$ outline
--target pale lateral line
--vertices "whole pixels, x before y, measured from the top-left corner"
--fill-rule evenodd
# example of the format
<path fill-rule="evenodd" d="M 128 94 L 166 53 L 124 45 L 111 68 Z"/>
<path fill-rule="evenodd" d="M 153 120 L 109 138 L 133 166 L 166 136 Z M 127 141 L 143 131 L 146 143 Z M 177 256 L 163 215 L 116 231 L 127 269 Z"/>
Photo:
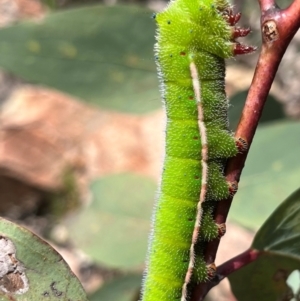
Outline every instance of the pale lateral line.
<path fill-rule="evenodd" d="M 192 237 L 192 241 L 190 249 L 190 259 L 188 269 L 186 274 L 185 281 L 182 288 L 182 292 L 181 301 L 186 301 L 187 295 L 187 286 L 191 279 L 195 263 L 195 253 L 194 249 L 198 239 L 200 230 L 200 223 L 202 216 L 202 204 L 205 200 L 206 193 L 207 193 L 208 167 L 207 163 L 208 159 L 207 133 L 204 121 L 204 117 L 201 99 L 201 87 L 196 65 L 191 61 L 190 68 L 194 92 L 198 106 L 198 122 L 201 140 L 202 150 L 201 148 L 202 161 L 201 159 L 202 171 L 201 188 L 199 201 L 197 205 L 196 219 Z"/>

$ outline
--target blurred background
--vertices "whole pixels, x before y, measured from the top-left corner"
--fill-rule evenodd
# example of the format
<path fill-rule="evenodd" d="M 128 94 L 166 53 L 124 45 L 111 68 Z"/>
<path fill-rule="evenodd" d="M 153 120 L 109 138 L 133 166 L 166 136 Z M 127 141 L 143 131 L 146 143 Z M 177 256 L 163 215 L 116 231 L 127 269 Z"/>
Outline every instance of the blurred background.
<path fill-rule="evenodd" d="M 68 0 L 0 0 L 0 215 L 27 227 L 47 240 L 59 251 L 82 282 L 91 300 L 137 300 L 146 251 L 152 210 L 163 157 L 163 140 L 165 119 L 160 98 L 153 53 L 155 25 L 151 15 L 165 6 L 167 2 L 134 0 L 123 1 L 111 0 L 98 1 Z M 222 240 L 217 263 L 222 262 L 245 250 L 251 243 L 252 236 L 279 203 L 300 186 L 300 163 L 299 159 L 300 139 L 299 121 L 300 115 L 300 61 L 299 57 L 300 37 L 298 33 L 286 53 L 273 86 L 230 213 L 227 233 Z M 235 10 L 243 13 L 240 25 L 251 26 L 253 32 L 243 42 L 259 47 L 256 54 L 237 57 L 227 62 L 227 90 L 230 101 L 230 125 L 233 132 L 237 124 L 253 74 L 261 43 L 258 3 L 251 1 L 234 0 Z M 209 299 L 234 300 L 224 280 L 221 285 L 211 291 Z M 277 1 L 284 8 L 291 1 Z"/>

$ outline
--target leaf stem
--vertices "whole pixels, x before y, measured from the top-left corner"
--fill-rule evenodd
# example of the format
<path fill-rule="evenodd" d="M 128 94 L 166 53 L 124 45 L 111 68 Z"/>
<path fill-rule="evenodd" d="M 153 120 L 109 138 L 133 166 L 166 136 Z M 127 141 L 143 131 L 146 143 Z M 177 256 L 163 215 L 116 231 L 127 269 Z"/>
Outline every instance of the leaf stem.
<path fill-rule="evenodd" d="M 248 151 L 229 159 L 225 171 L 225 175 L 228 182 L 239 182 L 241 173 L 243 168 L 265 103 L 279 65 L 284 54 L 290 42 L 300 26 L 300 0 L 296 0 L 287 8 L 283 10 L 279 9 L 274 0 L 259 0 L 261 11 L 261 27 L 263 43 L 253 79 L 245 104 L 238 127 L 235 134 L 235 138 L 242 138 L 248 143 Z M 215 214 L 215 219 L 218 224 L 225 223 L 232 202 L 232 198 L 227 199 L 219 202 Z M 200 283 L 193 291 L 191 301 L 202 301 L 212 286 L 218 283 Z M 208 265 L 214 262 L 219 244 L 219 240 L 215 239 L 207 244 L 205 252 L 205 259 Z"/>
<path fill-rule="evenodd" d="M 223 280 L 226 277 L 235 271 L 238 270 L 243 267 L 256 260 L 263 252 L 251 248 L 229 260 L 221 265 L 217 268 L 217 274 L 219 281 Z"/>

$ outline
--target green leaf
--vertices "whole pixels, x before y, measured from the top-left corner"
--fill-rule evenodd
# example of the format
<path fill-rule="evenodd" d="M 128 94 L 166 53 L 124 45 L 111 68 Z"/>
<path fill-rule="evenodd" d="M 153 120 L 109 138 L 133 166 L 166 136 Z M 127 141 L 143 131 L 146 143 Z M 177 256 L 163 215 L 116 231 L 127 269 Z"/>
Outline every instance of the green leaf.
<path fill-rule="evenodd" d="M 42 0 L 42 3 L 47 6 L 49 7 L 47 8 L 53 9 L 57 8 L 57 5 L 56 0 Z"/>
<path fill-rule="evenodd" d="M 131 269 L 144 263 L 146 256 L 147 242 L 150 229 L 150 223 L 156 186 L 151 180 L 132 174 L 121 174 L 104 177 L 96 180 L 91 185 L 93 197 L 91 204 L 70 218 L 66 223 L 73 243 L 91 257 L 95 261 L 109 267 Z"/>
<path fill-rule="evenodd" d="M 269 123 L 265 126 L 261 126 L 257 131 L 247 159 L 245 168 L 243 171 L 238 191 L 233 201 L 229 216 L 231 220 L 239 223 L 244 226 L 255 230 L 258 229 L 275 208 L 279 205 L 284 198 L 299 187 L 300 169 L 299 151 L 300 147 L 299 130 L 300 124 L 295 122 L 280 122 L 276 123 Z"/>
<path fill-rule="evenodd" d="M 293 270 L 300 268 L 300 188 L 298 189 L 276 209 L 263 225 L 256 235 L 252 244 L 252 248 L 265 252 L 255 261 L 238 271 L 232 274 L 229 278 L 234 293 L 240 301 L 267 300 L 291 300 L 286 297 L 291 296 L 292 292 L 290 287 L 286 283 L 287 278 Z"/>
<path fill-rule="evenodd" d="M 267 220 L 257 233 L 252 244 L 253 248 L 260 250 L 270 251 L 287 255 L 300 259 L 300 187 L 280 205 Z"/>
<path fill-rule="evenodd" d="M 275 96 L 269 95 L 261 117 L 259 122 L 260 124 L 287 118 L 284 112 L 283 105 L 277 101 Z M 241 116 L 242 112 L 248 92 L 247 90 L 238 93 L 234 95 L 234 96 L 230 98 L 229 117 L 230 123 L 230 128 L 235 131 Z"/>
<path fill-rule="evenodd" d="M 239 301 L 251 301 L 255 300 L 260 301 L 279 300 L 277 301 L 291 300 L 285 297 L 292 295 L 291 288 L 286 284 L 286 280 L 289 274 L 296 268 L 300 266 L 300 260 L 297 260 L 283 256 L 269 254 L 267 255 L 263 255 L 256 260 L 255 262 L 250 264 L 229 276 L 229 280 L 231 285 L 232 291 Z"/>
<path fill-rule="evenodd" d="M 133 274 L 129 275 L 122 276 L 106 284 L 100 289 L 88 298 L 91 301 L 98 301 L 102 300 L 109 301 L 133 301 L 138 300 L 142 278 L 141 274 Z"/>
<path fill-rule="evenodd" d="M 119 110 L 134 113 L 144 113 L 161 107 L 153 50 L 155 30 L 155 25 L 150 11 L 140 7 L 128 6 L 115 6 L 111 7 L 96 5 L 77 9 L 63 10 L 47 15 L 42 21 L 27 21 L 11 27 L 0 29 L 0 67 L 19 76 L 27 81 L 48 86 L 76 96 L 87 102 L 99 105 L 104 108 Z"/>
<path fill-rule="evenodd" d="M 26 229 L 21 227 L 2 218 L 0 218 L 0 290 L 0 301 L 17 300 L 45 300 L 62 300 L 83 301 L 88 299 L 80 283 L 63 259 L 53 248 L 44 241 Z M 15 264 L 16 260 L 18 269 L 13 272 L 5 273 L 5 262 L 11 265 L 12 257 Z M 22 267 L 25 268 L 24 272 Z"/>

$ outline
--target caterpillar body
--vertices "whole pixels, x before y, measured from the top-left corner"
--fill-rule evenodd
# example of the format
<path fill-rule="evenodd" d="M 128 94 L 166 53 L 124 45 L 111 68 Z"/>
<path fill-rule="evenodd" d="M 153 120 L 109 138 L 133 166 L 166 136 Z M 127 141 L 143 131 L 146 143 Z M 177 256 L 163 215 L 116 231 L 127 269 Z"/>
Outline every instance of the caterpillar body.
<path fill-rule="evenodd" d="M 220 237 L 225 231 L 225 226 L 216 224 L 213 218 L 216 202 L 228 197 L 231 192 L 223 173 L 225 161 L 238 153 L 237 143 L 228 129 L 228 103 L 225 92 L 225 64 L 224 59 L 232 57 L 236 54 L 248 53 L 253 51 L 252 47 L 239 44 L 235 39 L 248 34 L 250 30 L 235 27 L 240 15 L 234 15 L 227 0 L 176 0 L 170 2 L 167 9 L 155 16 L 158 27 L 155 53 L 167 117 L 166 134 L 166 151 L 160 188 L 154 214 L 152 232 L 150 236 L 147 265 L 143 282 L 142 301 L 184 301 L 189 300 L 191 287 L 196 283 L 208 281 L 214 276 L 215 270 L 214 264 L 207 266 L 203 254 L 204 245 L 209 241 Z"/>

